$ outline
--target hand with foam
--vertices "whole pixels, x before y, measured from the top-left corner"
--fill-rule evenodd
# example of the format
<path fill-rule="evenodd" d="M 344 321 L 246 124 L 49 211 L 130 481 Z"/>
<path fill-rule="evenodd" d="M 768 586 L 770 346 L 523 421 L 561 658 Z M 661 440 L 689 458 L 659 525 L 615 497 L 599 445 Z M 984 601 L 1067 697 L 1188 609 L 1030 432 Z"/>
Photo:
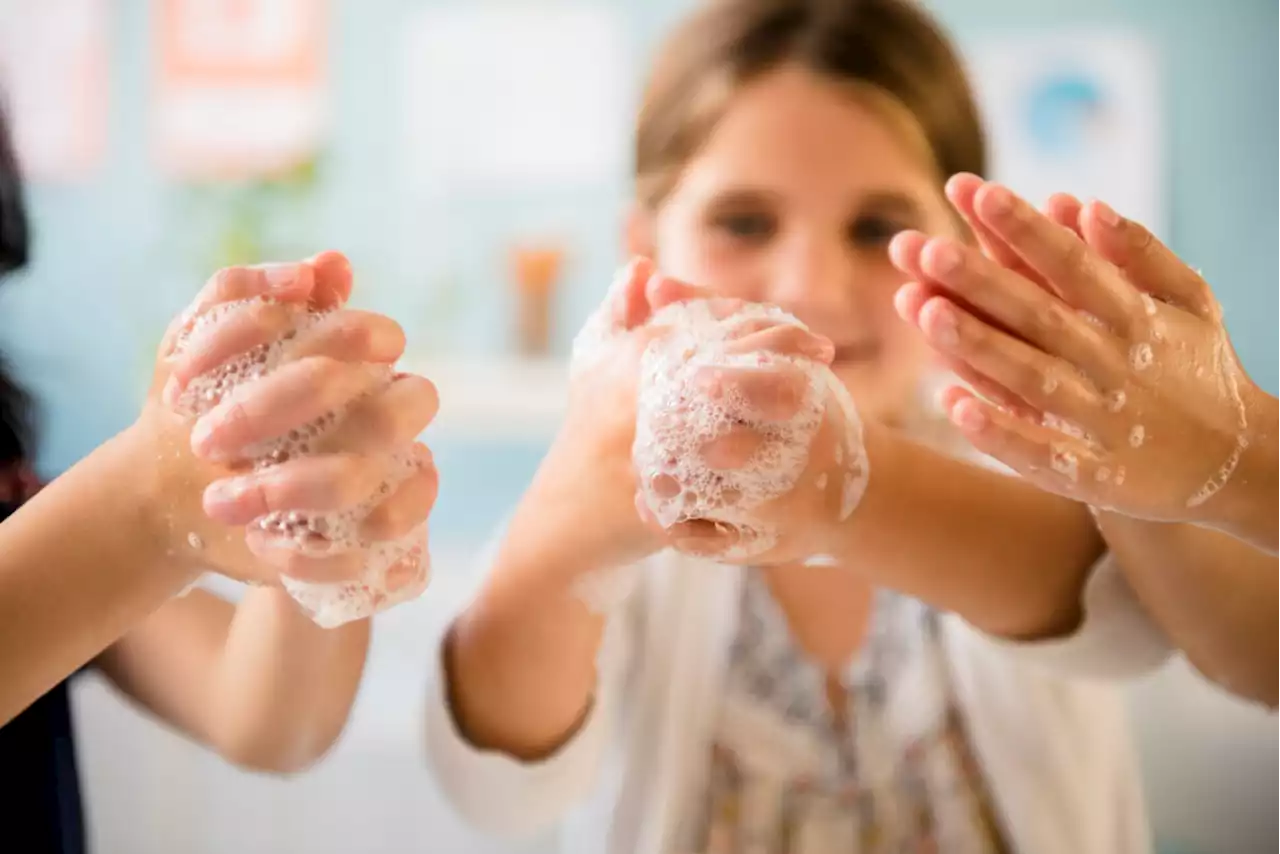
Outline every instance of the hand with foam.
<path fill-rule="evenodd" d="M 173 557 L 247 582 L 282 584 L 320 626 L 337 626 L 414 597 L 425 588 L 428 569 L 425 520 L 436 494 L 437 477 L 428 450 L 415 442 L 438 406 L 434 388 L 423 378 L 395 373 L 391 367 L 403 352 L 404 336 L 397 324 L 382 315 L 342 309 L 351 288 L 351 268 L 339 253 L 326 253 L 304 263 L 221 270 L 166 335 L 155 382 L 142 418 L 157 447 L 158 508 Z"/>
<path fill-rule="evenodd" d="M 607 377 L 617 399 L 607 407 L 612 425 L 608 468 L 616 472 L 617 493 L 628 490 L 653 543 L 730 562 L 787 562 L 823 551 L 833 529 L 853 511 L 865 487 L 868 469 L 858 419 L 848 395 L 829 370 L 833 346 L 778 309 L 718 298 L 686 284 L 653 274 L 648 261 L 633 263 L 603 309 L 588 323 L 575 345 L 575 384 L 595 386 L 596 377 Z M 628 451 L 630 466 L 622 464 L 622 451 Z"/>
<path fill-rule="evenodd" d="M 945 402 L 952 418 L 976 448 L 1004 462 L 1045 489 L 1130 516 L 1161 521 L 1225 522 L 1255 490 L 1246 485 L 1246 457 L 1268 443 L 1256 428 L 1267 398 L 1245 374 L 1226 336 L 1220 308 L 1204 280 L 1138 224 L 1122 219 L 1100 202 L 1084 206 L 1069 196 L 1054 197 L 1045 216 L 1005 189 L 972 176 L 958 176 L 948 184 L 948 197 L 977 234 L 987 256 L 953 241 L 908 232 L 898 236 L 890 248 L 895 264 L 918 280 L 898 293 L 898 308 L 951 363 L 958 374 L 998 407 L 957 388 L 948 391 Z M 1275 491 L 1274 437 L 1268 463 L 1254 469 L 1267 471 L 1272 502 Z"/>

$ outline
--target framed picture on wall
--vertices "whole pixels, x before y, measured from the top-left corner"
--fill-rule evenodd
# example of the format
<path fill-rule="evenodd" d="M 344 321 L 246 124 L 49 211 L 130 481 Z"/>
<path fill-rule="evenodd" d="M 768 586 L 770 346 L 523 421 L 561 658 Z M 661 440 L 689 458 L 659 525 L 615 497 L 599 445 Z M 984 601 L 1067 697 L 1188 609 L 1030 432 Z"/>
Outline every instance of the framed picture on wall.
<path fill-rule="evenodd" d="M 312 156 L 321 143 L 326 124 L 327 4 L 321 0 L 153 0 L 153 129 L 156 153 L 166 173 L 184 178 L 239 177 L 282 171 Z"/>

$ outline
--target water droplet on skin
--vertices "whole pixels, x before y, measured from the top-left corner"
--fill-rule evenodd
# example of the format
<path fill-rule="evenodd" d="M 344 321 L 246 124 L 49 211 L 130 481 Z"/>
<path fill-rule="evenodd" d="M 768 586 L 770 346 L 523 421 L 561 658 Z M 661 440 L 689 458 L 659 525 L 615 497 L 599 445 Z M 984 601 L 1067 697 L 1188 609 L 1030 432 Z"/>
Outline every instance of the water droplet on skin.
<path fill-rule="evenodd" d="M 1145 430 L 1143 426 L 1139 424 L 1134 426 L 1130 431 L 1129 436 L 1129 443 L 1131 447 L 1136 448 L 1140 447 L 1145 442 Z"/>
<path fill-rule="evenodd" d="M 193 532 L 188 534 L 187 539 L 189 546 L 193 549 L 198 551 L 203 549 L 204 545 L 203 541 L 199 535 Z"/>
<path fill-rule="evenodd" d="M 1047 395 L 1052 393 L 1057 390 L 1059 383 L 1057 377 L 1051 374 L 1047 374 L 1043 377 L 1042 384 L 1042 393 Z"/>
<path fill-rule="evenodd" d="M 1109 480 L 1111 476 L 1111 470 L 1105 466 L 1100 466 L 1095 473 L 1095 478 L 1097 482 L 1105 482 Z"/>
<path fill-rule="evenodd" d="M 1154 357 L 1151 346 L 1147 343 L 1143 342 L 1134 345 L 1130 354 L 1130 360 L 1132 367 L 1136 370 L 1141 371 L 1146 369 L 1151 366 Z"/>
<path fill-rule="evenodd" d="M 1078 478 L 1078 461 L 1075 454 L 1061 446 L 1054 444 L 1051 448 L 1050 462 L 1052 470 L 1064 475 L 1075 483 Z"/>
<path fill-rule="evenodd" d="M 1123 409 L 1126 401 L 1126 396 L 1125 392 L 1121 390 L 1117 390 L 1108 394 L 1107 399 L 1107 407 L 1110 412 L 1117 413 Z"/>
<path fill-rule="evenodd" d="M 1125 468 L 1121 465 L 1116 471 L 1113 482 L 1117 486 L 1123 485 L 1125 478 Z"/>

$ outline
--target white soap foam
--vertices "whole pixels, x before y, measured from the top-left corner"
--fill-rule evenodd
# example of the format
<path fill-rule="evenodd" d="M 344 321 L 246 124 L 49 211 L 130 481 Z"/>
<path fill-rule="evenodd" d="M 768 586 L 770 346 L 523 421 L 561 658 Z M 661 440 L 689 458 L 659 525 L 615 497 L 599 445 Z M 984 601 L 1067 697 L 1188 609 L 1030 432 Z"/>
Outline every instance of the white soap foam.
<path fill-rule="evenodd" d="M 369 541 L 360 534 L 361 523 L 400 483 L 421 470 L 424 461 L 411 451 L 392 456 L 388 476 L 371 497 L 356 507 L 332 513 L 270 513 L 250 523 L 310 557 L 357 551 L 365 553 L 360 577 L 347 582 L 317 583 L 282 577 L 284 587 L 318 625 L 329 628 L 366 617 L 419 595 L 426 586 L 429 569 L 425 523 L 395 541 Z M 205 414 L 237 387 L 270 374 L 286 362 L 289 342 L 324 316 L 296 305 L 281 305 L 290 315 L 290 323 L 277 341 L 256 347 L 191 380 L 174 407 L 191 418 Z M 314 452 L 314 443 L 339 424 L 347 412 L 345 406 L 297 430 L 247 450 L 256 471 Z M 217 323 L 233 313 L 268 300 L 260 298 L 221 305 L 198 317 L 176 342 L 175 355 L 213 331 Z M 393 381 L 393 370 L 386 365 L 367 365 L 369 393 L 383 389 Z"/>
<path fill-rule="evenodd" d="M 1153 363 L 1154 355 L 1150 344 L 1142 342 L 1132 346 L 1130 353 L 1130 363 L 1135 370 L 1141 371 L 1147 369 Z"/>
<path fill-rule="evenodd" d="M 1130 446 L 1135 449 L 1141 447 L 1145 441 L 1145 430 L 1142 424 L 1138 424 L 1133 426 L 1130 431 L 1128 439 Z"/>
<path fill-rule="evenodd" d="M 832 415 L 846 430 L 835 446 L 837 464 L 843 466 L 841 517 L 851 514 L 865 488 L 869 469 L 856 410 L 848 393 L 826 366 L 803 358 L 767 352 L 730 353 L 734 330 L 746 322 L 765 321 L 804 327 L 797 319 L 774 307 L 746 303 L 728 317 L 718 316 L 710 302 L 699 300 L 669 305 L 649 321 L 670 331 L 649 344 L 641 360 L 633 459 L 642 500 L 663 529 L 691 521 L 715 521 L 736 533 L 736 541 L 719 556 L 735 562 L 763 554 L 776 544 L 780 533 L 756 511 L 796 487 L 809 462 L 810 449 L 828 413 L 829 399 L 840 411 Z M 801 381 L 794 415 L 780 422 L 763 416 L 729 384 L 723 392 L 711 392 L 705 380 L 719 370 L 773 372 L 786 370 Z M 741 427 L 750 430 L 761 442 L 741 467 L 714 469 L 704 459 L 704 447 Z M 574 371 L 594 362 L 620 331 L 601 312 L 589 320 L 574 345 Z"/>

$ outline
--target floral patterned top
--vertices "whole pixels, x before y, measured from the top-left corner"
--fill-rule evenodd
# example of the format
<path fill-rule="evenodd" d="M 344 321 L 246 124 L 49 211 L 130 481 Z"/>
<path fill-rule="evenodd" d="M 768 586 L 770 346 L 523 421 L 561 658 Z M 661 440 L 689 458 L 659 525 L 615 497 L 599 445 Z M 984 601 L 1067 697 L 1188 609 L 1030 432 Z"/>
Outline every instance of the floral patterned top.
<path fill-rule="evenodd" d="M 936 613 L 918 601 L 886 591 L 878 592 L 866 641 L 835 684 L 822 666 L 809 659 L 792 637 L 784 615 L 759 571 L 746 571 L 737 632 L 730 654 L 726 688 L 714 735 L 704 800 L 695 810 L 681 850 L 703 854 L 952 854 L 999 854 L 1005 850 L 995 826 L 981 775 L 972 759 L 952 694 Z M 844 708 L 833 710 L 842 693 Z"/>

